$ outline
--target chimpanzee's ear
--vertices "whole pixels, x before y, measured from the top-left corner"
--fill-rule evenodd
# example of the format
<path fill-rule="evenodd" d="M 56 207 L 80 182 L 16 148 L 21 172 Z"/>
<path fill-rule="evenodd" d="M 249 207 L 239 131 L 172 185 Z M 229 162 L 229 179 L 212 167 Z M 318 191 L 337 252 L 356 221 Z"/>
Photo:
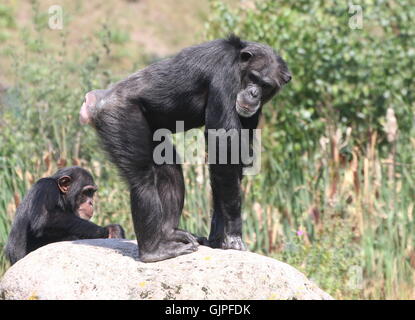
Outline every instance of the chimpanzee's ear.
<path fill-rule="evenodd" d="M 253 55 L 253 53 L 247 50 L 242 50 L 240 53 L 240 58 L 242 62 L 246 62 L 250 60 Z"/>
<path fill-rule="evenodd" d="M 70 183 L 71 185 L 72 180 L 70 176 L 64 176 L 60 178 L 59 178 L 58 182 L 58 186 L 61 192 L 63 193 L 67 193 L 69 189 Z"/>

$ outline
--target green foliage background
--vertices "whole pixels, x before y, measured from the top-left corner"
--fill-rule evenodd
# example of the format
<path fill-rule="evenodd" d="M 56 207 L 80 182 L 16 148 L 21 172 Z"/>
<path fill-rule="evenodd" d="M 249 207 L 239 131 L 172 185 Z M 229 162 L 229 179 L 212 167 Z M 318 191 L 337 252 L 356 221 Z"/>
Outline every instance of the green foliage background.
<path fill-rule="evenodd" d="M 244 38 L 269 44 L 278 50 L 286 60 L 292 71 L 294 77 L 289 90 L 284 90 L 277 100 L 276 107 L 269 107 L 266 116 L 268 121 L 274 113 L 278 112 L 275 124 L 279 128 L 275 134 L 280 143 L 280 149 L 273 146 L 273 159 L 282 153 L 302 151 L 306 148 L 315 148 L 318 139 L 310 139 L 310 134 L 317 138 L 322 135 L 329 121 L 336 126 L 350 126 L 353 130 L 353 136 L 361 142 L 366 141 L 368 133 L 374 130 L 381 132 L 380 142 L 384 142 L 383 128 L 387 107 L 393 107 L 399 122 L 400 131 L 407 132 L 414 129 L 413 105 L 414 99 L 414 85 L 415 31 L 411 23 L 415 14 L 413 1 L 391 1 L 375 0 L 358 1 L 362 8 L 363 22 L 361 28 L 352 29 L 356 12 L 349 13 L 349 4 L 344 1 L 259 1 L 254 9 L 241 9 L 231 13 L 221 2 L 213 2 L 217 15 L 208 22 L 208 35 L 211 39 L 234 32 Z"/>
<path fill-rule="evenodd" d="M 211 1 L 212 10 L 206 23 L 205 41 L 235 33 L 245 39 L 267 43 L 275 48 L 287 62 L 293 74 L 293 81 L 266 107 L 262 124 L 262 165 L 260 175 L 246 177 L 244 184 L 244 236 L 250 250 L 278 258 L 298 268 L 336 298 L 413 298 L 415 257 L 414 240 L 414 156 L 415 138 L 414 117 L 415 31 L 411 24 L 415 17 L 414 1 L 358 1 L 363 10 L 363 26 L 353 30 L 356 14 L 345 1 L 281 1 L 263 0 L 256 3 L 242 1 L 240 7 L 231 9 L 219 1 Z M 101 224 L 116 222 L 126 227 L 128 238 L 134 238 L 129 210 L 129 196 L 116 172 L 99 148 L 93 129 L 78 125 L 78 112 L 84 93 L 92 89 L 105 87 L 125 75 L 118 71 L 117 55 L 125 44 L 131 41 L 128 31 L 114 25 L 102 24 L 95 34 L 87 35 L 77 49 L 68 48 L 66 40 L 71 29 L 66 27 L 61 31 L 52 31 L 47 28 L 47 16 L 34 1 L 32 7 L 32 29 L 16 26 L 13 9 L 0 5 L 0 39 L 10 38 L 10 30 L 19 31 L 19 46 L 1 47 L 0 56 L 15 62 L 9 67 L 14 77 L 14 85 L 0 94 L 0 182 L 0 251 L 5 243 L 16 206 L 34 181 L 65 165 L 82 165 L 92 171 L 100 187 L 95 222 Z M 188 166 L 184 167 L 187 192 L 181 226 L 193 232 L 206 235 L 209 229 L 210 197 L 209 180 L 206 166 Z M 49 36 L 54 32 L 60 32 L 57 46 L 52 46 Z M 3 273 L 9 266 L 0 253 L 0 269 Z M 136 64 L 136 68 L 146 65 L 150 60 L 144 56 Z M 397 131 L 391 127 L 395 120 L 397 124 Z"/>
<path fill-rule="evenodd" d="M 250 7 L 231 10 L 220 2 L 212 2 L 216 12 L 207 25 L 210 39 L 233 32 L 244 38 L 269 44 L 278 50 L 291 68 L 293 80 L 265 110 L 263 134 L 263 172 L 267 173 L 260 183 L 263 202 L 288 213 L 289 226 L 304 225 L 311 236 L 312 252 L 298 252 L 292 255 L 283 250 L 282 256 L 297 265 L 301 265 L 307 273 L 319 278 L 319 283 L 343 291 L 351 281 L 349 270 L 359 270 L 353 267 L 354 262 L 363 269 L 362 291 L 357 294 L 361 297 L 413 297 L 413 246 L 414 152 L 414 81 L 415 31 L 410 22 L 415 18 L 414 1 L 360 1 L 364 24 L 354 29 L 358 13 L 345 1 L 257 1 L 255 8 Z M 310 217 L 303 217 L 306 211 L 317 212 L 330 229 L 316 234 L 315 222 L 310 224 Z M 400 131 L 388 141 L 388 122 L 396 121 Z M 387 108 L 393 109 L 396 119 L 386 119 Z M 329 258 L 323 262 L 314 258 L 322 255 Z M 354 176 L 352 185 L 347 186 L 350 175 Z M 341 223 L 341 231 L 331 225 Z M 289 239 L 289 227 L 284 232 Z M 336 232 L 346 232 L 343 238 Z M 338 251 L 330 255 L 333 248 Z M 344 281 L 337 281 L 339 275 Z"/>

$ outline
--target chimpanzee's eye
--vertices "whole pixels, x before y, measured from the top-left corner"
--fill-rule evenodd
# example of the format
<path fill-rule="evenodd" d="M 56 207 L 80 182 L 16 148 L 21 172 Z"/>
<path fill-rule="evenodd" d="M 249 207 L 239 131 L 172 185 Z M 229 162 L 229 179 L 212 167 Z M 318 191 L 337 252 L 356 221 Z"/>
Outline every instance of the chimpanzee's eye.
<path fill-rule="evenodd" d="M 240 54 L 241 60 L 242 62 L 246 62 L 252 58 L 253 54 L 251 52 L 247 51 L 243 52 L 241 52 L 241 56 Z"/>
<path fill-rule="evenodd" d="M 86 189 L 85 191 L 84 189 L 83 196 L 91 198 L 94 196 L 95 190 L 93 189 Z"/>
<path fill-rule="evenodd" d="M 258 72 L 253 71 L 249 73 L 249 78 L 252 82 L 256 83 L 260 83 L 260 76 Z"/>

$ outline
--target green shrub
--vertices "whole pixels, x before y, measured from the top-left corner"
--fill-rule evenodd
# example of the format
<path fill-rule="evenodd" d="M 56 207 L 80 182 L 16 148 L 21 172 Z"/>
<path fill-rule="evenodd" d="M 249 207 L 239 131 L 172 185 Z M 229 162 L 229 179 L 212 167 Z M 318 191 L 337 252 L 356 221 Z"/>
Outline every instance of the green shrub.
<path fill-rule="evenodd" d="M 350 126 L 354 137 L 358 139 L 358 143 L 366 140 L 369 133 L 376 129 L 384 142 L 383 126 L 386 109 L 391 106 L 397 115 L 399 127 L 403 132 L 408 132 L 414 125 L 415 94 L 410 88 L 414 86 L 415 31 L 410 22 L 415 18 L 415 8 L 410 0 L 399 1 L 369 0 L 359 2 L 363 10 L 363 24 L 361 29 L 352 29 L 349 25 L 355 13 L 349 13 L 349 4 L 344 1 L 311 1 L 266 0 L 256 2 L 255 9 L 241 8 L 233 12 L 220 2 L 213 2 L 214 13 L 208 24 L 208 38 L 222 37 L 233 32 L 245 39 L 266 43 L 276 48 L 287 62 L 293 74 L 293 79 L 288 89 L 282 91 L 271 106 L 265 108 L 266 123 L 272 122 L 273 128 L 279 128 L 272 133 L 281 146 L 273 148 L 273 157 L 283 158 L 292 152 L 303 151 L 310 147 L 315 147 L 328 122 L 338 126 Z"/>
<path fill-rule="evenodd" d="M 395 1 L 373 0 L 359 1 L 363 15 L 363 25 L 355 29 L 357 13 L 344 1 L 314 1 L 262 0 L 252 6 L 250 1 L 233 10 L 219 1 L 212 1 L 212 13 L 207 25 L 207 38 L 212 39 L 234 33 L 247 40 L 267 43 L 276 49 L 286 61 L 293 74 L 293 80 L 264 109 L 264 121 L 262 133 L 262 174 L 245 180 L 245 234 L 251 249 L 275 255 L 296 266 L 312 277 L 325 289 L 339 298 L 363 297 L 368 298 L 400 298 L 412 296 L 414 247 L 412 238 L 415 186 L 413 178 L 415 165 L 412 151 L 415 146 L 414 114 L 415 108 L 414 83 L 415 31 L 411 23 L 415 17 L 415 8 L 411 0 Z M 364 287 L 351 290 L 348 286 L 356 268 L 362 268 Z M 388 141 L 388 122 L 396 119 L 398 130 Z M 295 235 L 301 228 L 307 236 L 305 244 Z M 291 243 L 297 243 L 297 250 L 284 250 Z M 342 230 L 332 224 L 342 226 Z"/>

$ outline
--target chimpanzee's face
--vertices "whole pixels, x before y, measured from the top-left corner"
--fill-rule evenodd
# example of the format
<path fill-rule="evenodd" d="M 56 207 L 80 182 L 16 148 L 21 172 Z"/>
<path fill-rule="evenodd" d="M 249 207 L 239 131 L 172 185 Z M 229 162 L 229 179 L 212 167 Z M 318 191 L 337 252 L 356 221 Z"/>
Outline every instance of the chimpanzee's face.
<path fill-rule="evenodd" d="M 247 46 L 242 49 L 240 55 L 240 65 L 242 77 L 241 84 L 242 88 L 237 95 L 236 102 L 236 110 L 239 115 L 243 117 L 252 117 L 259 109 L 263 105 L 268 101 L 287 83 L 291 80 L 291 75 L 284 60 L 280 57 L 269 47 L 256 43 L 249 42 Z"/>
<path fill-rule="evenodd" d="M 54 176 L 57 180 L 59 189 L 61 193 L 62 200 L 65 205 L 66 210 L 74 213 L 82 219 L 89 220 L 92 218 L 94 209 L 93 207 L 94 203 L 93 199 L 97 188 L 90 173 L 83 169 L 78 167 L 74 167 L 70 168 L 64 168 L 58 171 Z"/>
<path fill-rule="evenodd" d="M 90 185 L 88 185 L 83 188 L 79 196 L 78 202 L 79 204 L 78 209 L 76 213 L 79 217 L 86 220 L 90 220 L 92 218 L 94 209 L 93 207 L 94 195 L 97 189 L 96 186 Z"/>

